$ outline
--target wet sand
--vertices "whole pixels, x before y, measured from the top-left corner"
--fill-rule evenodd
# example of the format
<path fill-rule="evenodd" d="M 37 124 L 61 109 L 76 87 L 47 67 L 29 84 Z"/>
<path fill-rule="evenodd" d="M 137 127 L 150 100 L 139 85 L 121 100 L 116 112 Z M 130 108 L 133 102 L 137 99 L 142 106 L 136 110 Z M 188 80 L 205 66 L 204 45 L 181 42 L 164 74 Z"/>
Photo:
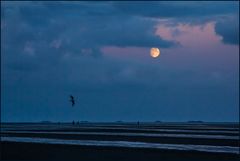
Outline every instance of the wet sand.
<path fill-rule="evenodd" d="M 7 133 L 3 132 L 1 136 L 11 136 L 26 137 L 37 138 L 41 137 L 42 138 L 51 138 L 66 139 L 73 140 L 71 139 L 78 140 L 95 140 L 112 141 L 117 140 L 126 141 L 147 142 L 154 143 L 175 144 L 189 144 L 200 145 L 205 144 L 203 145 L 233 146 L 238 146 L 240 142 L 239 140 L 232 139 L 228 139 L 202 138 L 195 138 L 187 137 L 183 138 L 175 137 L 169 137 L 165 136 L 161 137 L 153 136 L 154 137 L 138 136 L 120 135 L 100 134 L 69 134 L 39 133 Z"/>
<path fill-rule="evenodd" d="M 165 150 L 153 149 L 130 148 L 114 147 L 107 147 L 85 146 L 62 145 L 44 144 L 25 143 L 7 142 L 2 142 L 2 159 L 5 160 L 64 160 L 93 161 L 153 161 L 161 161 L 159 160 L 168 161 L 178 161 L 182 160 L 189 161 L 236 161 L 239 159 L 239 155 L 233 154 L 209 153 L 192 151 Z"/>

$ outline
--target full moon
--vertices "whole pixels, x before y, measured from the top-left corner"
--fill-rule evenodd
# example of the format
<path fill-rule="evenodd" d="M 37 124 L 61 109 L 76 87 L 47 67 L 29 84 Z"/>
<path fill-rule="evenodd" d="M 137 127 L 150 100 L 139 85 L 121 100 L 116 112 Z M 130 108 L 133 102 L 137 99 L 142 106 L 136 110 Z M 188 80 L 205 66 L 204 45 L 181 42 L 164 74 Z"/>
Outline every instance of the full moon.
<path fill-rule="evenodd" d="M 150 54 L 153 58 L 157 58 L 160 54 L 160 50 L 157 48 L 152 48 L 151 47 Z"/>

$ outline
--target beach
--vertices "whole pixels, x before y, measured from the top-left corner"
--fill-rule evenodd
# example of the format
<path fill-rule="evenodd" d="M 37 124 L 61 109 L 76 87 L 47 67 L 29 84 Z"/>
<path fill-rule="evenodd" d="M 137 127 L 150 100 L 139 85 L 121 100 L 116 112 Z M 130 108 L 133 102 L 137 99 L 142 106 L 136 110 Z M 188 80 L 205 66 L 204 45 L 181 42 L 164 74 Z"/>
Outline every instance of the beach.
<path fill-rule="evenodd" d="M 143 123 L 139 125 L 132 123 L 81 123 L 77 125 L 67 124 L 31 124 L 6 124 L 2 125 L 1 138 L 1 160 L 79 160 L 122 161 L 142 161 L 153 160 L 175 161 L 179 160 L 204 161 L 233 161 L 239 159 L 239 128 L 238 124 L 207 124 L 159 123 Z"/>

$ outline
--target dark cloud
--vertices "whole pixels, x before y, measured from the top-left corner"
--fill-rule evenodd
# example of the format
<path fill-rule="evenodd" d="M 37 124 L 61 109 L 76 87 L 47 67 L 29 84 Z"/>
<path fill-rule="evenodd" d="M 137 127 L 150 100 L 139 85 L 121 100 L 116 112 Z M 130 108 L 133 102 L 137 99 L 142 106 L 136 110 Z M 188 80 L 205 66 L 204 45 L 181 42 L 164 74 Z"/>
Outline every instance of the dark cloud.
<path fill-rule="evenodd" d="M 103 45 L 126 46 L 130 46 L 149 47 L 149 43 L 157 44 L 162 47 L 168 47 L 173 43 L 162 40 L 158 37 L 154 35 L 154 25 L 156 22 L 135 17 L 128 17 L 119 13 L 113 15 L 111 11 L 105 12 L 112 9 L 111 5 L 99 5 L 83 4 L 74 6 L 74 4 L 60 4 L 56 3 L 52 4 L 46 4 L 38 5 L 34 3 L 28 6 L 19 6 L 16 8 L 10 8 L 15 12 L 11 12 L 5 9 L 5 17 L 8 17 L 8 26 L 15 26 L 15 19 L 18 19 L 25 27 L 29 27 L 27 30 L 31 33 L 33 37 L 38 33 L 43 34 L 46 39 L 51 40 L 54 35 L 56 39 L 62 35 L 69 35 L 64 39 L 69 39 L 73 41 L 78 40 L 78 44 L 81 46 L 99 46 Z"/>
<path fill-rule="evenodd" d="M 215 30 L 216 28 L 216 33 L 223 37 L 223 42 L 229 44 L 233 44 L 238 45 L 239 43 L 239 18 L 238 16 L 236 17 L 228 17 L 224 19 L 219 20 L 216 24 Z"/>
<path fill-rule="evenodd" d="M 98 57 L 102 55 L 100 48 L 106 46 L 114 46 L 125 47 L 129 46 L 142 47 L 149 47 L 153 46 L 166 47 L 171 47 L 175 43 L 169 41 L 163 40 L 158 36 L 154 35 L 156 21 L 146 19 L 132 16 L 127 16 L 121 12 L 117 12 L 115 8 L 111 4 L 99 3 L 94 4 L 88 3 L 73 3 L 37 2 L 39 3 L 31 2 L 16 3 L 10 2 L 4 2 L 2 6 L 2 21 L 5 25 L 1 30 L 4 40 L 2 43 L 4 53 L 9 53 L 3 58 L 6 58 L 6 63 L 14 63 L 14 60 L 26 60 L 25 63 L 19 63 L 16 65 L 8 65 L 8 67 L 12 67 L 19 66 L 19 64 L 24 64 L 24 67 L 18 69 L 26 69 L 27 63 L 28 65 L 31 60 L 33 63 L 36 59 L 47 65 L 54 65 L 64 56 L 73 54 Z M 16 45 L 12 48 L 12 44 Z"/>
<path fill-rule="evenodd" d="M 101 55 L 100 48 L 104 46 L 111 46 L 126 47 L 130 46 L 141 47 L 149 47 L 153 46 L 166 47 L 171 47 L 176 43 L 164 40 L 154 34 L 155 30 L 154 26 L 159 22 L 153 19 L 149 19 L 145 17 L 169 18 L 178 19 L 185 22 L 184 18 L 197 19 L 205 19 L 205 16 L 215 16 L 221 14 L 232 14 L 237 12 L 238 8 L 235 2 L 220 2 L 215 6 L 214 2 L 184 3 L 174 2 L 150 2 L 152 3 L 142 2 L 135 3 L 131 2 L 109 2 L 103 3 L 99 2 L 93 4 L 90 2 L 73 3 L 65 2 L 58 3 L 54 2 L 27 2 L 21 3 L 15 2 L 4 2 L 2 8 L 2 20 L 6 26 L 2 31 L 5 41 L 3 45 L 16 44 L 16 48 L 23 48 L 27 42 L 31 41 L 35 44 L 34 49 L 39 54 L 50 53 L 54 53 L 58 52 L 58 57 L 67 52 L 77 54 L 81 54 L 84 49 L 95 50 L 94 55 Z M 231 30 L 230 26 L 225 23 L 219 22 L 216 29 L 219 34 L 223 33 L 223 37 L 228 40 L 231 35 L 236 35 L 236 33 L 229 33 L 237 30 Z M 54 49 L 48 46 L 58 41 L 62 42 L 57 46 L 59 47 Z"/>
<path fill-rule="evenodd" d="M 172 24 L 176 26 L 176 23 L 182 22 L 190 24 L 199 24 L 205 23 L 209 21 L 213 21 L 217 20 L 216 27 L 216 32 L 223 37 L 223 42 L 233 44 L 239 44 L 239 2 L 235 1 L 227 2 L 228 1 L 222 2 L 209 2 L 205 1 L 195 2 L 155 2 L 148 3 L 150 2 L 137 2 L 139 3 L 131 2 L 116 2 L 112 4 L 120 11 L 126 14 L 138 16 L 142 17 L 159 18 L 171 18 L 176 22 Z M 224 17 L 222 19 L 217 17 Z M 227 18 L 225 17 L 227 14 Z M 230 25 L 235 24 L 237 25 Z"/>
<path fill-rule="evenodd" d="M 113 2 L 113 5 L 122 12 L 126 14 L 142 16 L 148 17 L 169 18 L 183 18 L 181 17 L 190 18 L 198 18 L 208 16 L 227 14 L 234 13 L 238 12 L 238 2 L 208 2 L 204 1 L 198 2 L 158 2 L 156 1 L 154 2 Z"/>

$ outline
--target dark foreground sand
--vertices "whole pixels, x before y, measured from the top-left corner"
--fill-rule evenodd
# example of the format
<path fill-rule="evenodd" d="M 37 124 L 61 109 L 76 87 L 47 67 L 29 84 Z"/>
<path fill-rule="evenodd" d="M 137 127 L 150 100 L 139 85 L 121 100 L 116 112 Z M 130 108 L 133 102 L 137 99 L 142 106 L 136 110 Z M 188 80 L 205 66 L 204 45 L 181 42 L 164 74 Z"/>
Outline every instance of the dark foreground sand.
<path fill-rule="evenodd" d="M 132 148 L 112 147 L 83 146 L 75 145 L 59 145 L 47 144 L 29 143 L 25 143 L 11 142 L 1 141 L 1 160 L 65 160 L 72 161 L 70 160 L 87 161 L 183 161 L 181 160 L 188 161 L 235 161 L 239 160 L 239 155 L 237 154 L 211 153 L 192 151 L 165 150 L 155 149 Z"/>

